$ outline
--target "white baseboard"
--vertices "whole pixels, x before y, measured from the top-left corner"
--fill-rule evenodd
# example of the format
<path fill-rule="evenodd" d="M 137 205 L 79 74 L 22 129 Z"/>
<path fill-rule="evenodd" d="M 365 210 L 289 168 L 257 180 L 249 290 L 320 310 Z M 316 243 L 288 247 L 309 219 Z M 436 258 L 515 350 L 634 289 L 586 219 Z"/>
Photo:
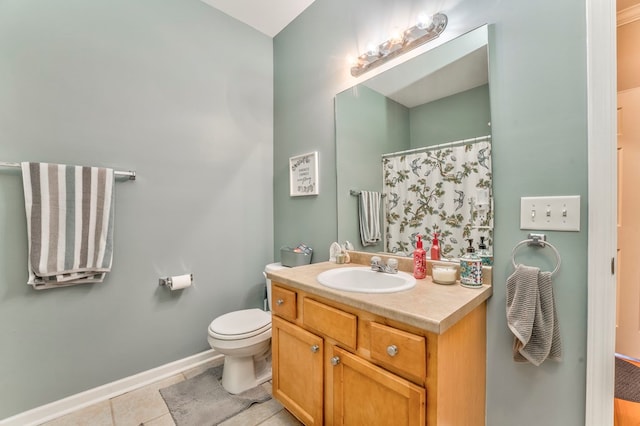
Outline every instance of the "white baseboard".
<path fill-rule="evenodd" d="M 72 412 L 131 391 L 155 382 L 172 376 L 214 360 L 223 358 L 223 356 L 212 349 L 189 357 L 106 384 L 68 397 L 24 412 L 11 417 L 0 420 L 0 426 L 28 426 L 41 424 Z"/>

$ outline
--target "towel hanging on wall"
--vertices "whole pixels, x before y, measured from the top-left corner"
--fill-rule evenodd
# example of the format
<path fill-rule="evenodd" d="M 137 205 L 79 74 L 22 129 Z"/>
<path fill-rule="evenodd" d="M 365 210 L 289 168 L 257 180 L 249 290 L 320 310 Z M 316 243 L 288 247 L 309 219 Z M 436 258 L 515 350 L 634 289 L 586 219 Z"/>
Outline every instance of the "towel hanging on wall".
<path fill-rule="evenodd" d="M 36 289 L 44 289 L 85 283 L 102 282 L 112 263 L 114 201 L 113 193 L 114 185 L 114 169 L 39 163 L 29 163 L 25 162 L 20 164 L 22 169 L 28 236 L 28 283 Z"/>
<path fill-rule="evenodd" d="M 376 245 L 381 239 L 380 213 L 381 201 L 381 195 L 379 192 L 369 191 L 361 191 L 359 195 L 359 220 L 361 241 L 363 246 L 369 246 Z"/>
<path fill-rule="evenodd" d="M 508 326 L 514 336 L 513 359 L 517 362 L 529 362 L 538 367 L 546 358 L 560 361 L 562 352 L 558 319 L 553 292 L 551 272 L 542 271 L 538 268 L 519 264 L 513 274 L 508 277 L 506 284 L 506 309 Z"/>

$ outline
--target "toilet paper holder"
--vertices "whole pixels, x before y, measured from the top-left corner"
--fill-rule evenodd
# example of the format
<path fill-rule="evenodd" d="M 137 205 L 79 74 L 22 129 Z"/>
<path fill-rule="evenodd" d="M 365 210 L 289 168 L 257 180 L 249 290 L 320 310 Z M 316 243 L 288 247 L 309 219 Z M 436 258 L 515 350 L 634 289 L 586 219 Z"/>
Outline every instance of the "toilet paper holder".
<path fill-rule="evenodd" d="M 169 288 L 171 288 L 172 284 L 173 284 L 172 279 L 172 277 L 167 277 L 163 278 L 159 278 L 159 286 L 165 286 Z M 193 283 L 193 274 L 189 274 L 191 283 Z"/>

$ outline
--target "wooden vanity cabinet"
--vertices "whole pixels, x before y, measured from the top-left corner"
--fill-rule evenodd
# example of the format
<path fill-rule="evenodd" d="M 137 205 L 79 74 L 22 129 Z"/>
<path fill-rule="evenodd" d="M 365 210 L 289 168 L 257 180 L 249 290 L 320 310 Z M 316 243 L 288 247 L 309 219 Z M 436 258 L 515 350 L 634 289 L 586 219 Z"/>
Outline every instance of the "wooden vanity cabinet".
<path fill-rule="evenodd" d="M 442 335 L 435 334 L 406 325 L 330 300 L 272 282 L 272 301 L 283 300 L 281 304 L 273 303 L 272 342 L 273 396 L 306 425 L 462 425 L 484 425 L 486 341 L 486 309 L 484 303 L 463 318 Z"/>
<path fill-rule="evenodd" d="M 322 338 L 273 315 L 272 324 L 272 363 L 273 367 L 272 386 L 273 396 L 306 425 L 323 425 L 323 365 L 324 343 Z"/>
<path fill-rule="evenodd" d="M 334 346 L 331 360 L 333 380 L 330 393 L 333 397 L 333 425 L 407 425 L 416 426 L 425 425 L 425 389 L 395 375 L 357 356 Z"/>

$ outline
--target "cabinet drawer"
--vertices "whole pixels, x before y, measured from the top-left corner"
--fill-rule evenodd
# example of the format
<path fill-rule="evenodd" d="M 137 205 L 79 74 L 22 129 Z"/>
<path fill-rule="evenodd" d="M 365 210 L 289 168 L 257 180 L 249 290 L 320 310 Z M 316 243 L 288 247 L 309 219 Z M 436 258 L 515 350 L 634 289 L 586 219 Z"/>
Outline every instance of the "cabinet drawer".
<path fill-rule="evenodd" d="M 371 358 L 384 366 L 417 382 L 424 382 L 426 375 L 426 341 L 425 337 L 417 335 L 373 322 L 371 324 L 371 341 L 370 348 Z"/>
<path fill-rule="evenodd" d="M 297 316 L 296 300 L 297 296 L 296 292 L 282 288 L 276 285 L 272 285 L 272 301 L 271 305 L 272 313 L 291 321 L 295 320 Z"/>
<path fill-rule="evenodd" d="M 304 325 L 309 327 L 324 335 L 337 341 L 352 349 L 356 349 L 356 340 L 357 318 L 355 315 L 351 314 L 305 297 L 303 301 L 303 319 Z"/>

